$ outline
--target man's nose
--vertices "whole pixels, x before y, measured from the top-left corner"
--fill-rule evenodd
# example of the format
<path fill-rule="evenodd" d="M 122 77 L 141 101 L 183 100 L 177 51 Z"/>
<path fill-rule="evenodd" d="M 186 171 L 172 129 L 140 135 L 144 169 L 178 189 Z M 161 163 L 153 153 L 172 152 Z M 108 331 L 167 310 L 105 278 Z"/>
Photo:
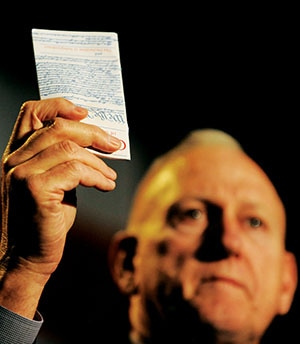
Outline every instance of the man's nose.
<path fill-rule="evenodd" d="M 233 255 L 238 255 L 240 251 L 242 248 L 243 243 L 242 236 L 243 235 L 239 225 L 239 221 L 238 220 L 234 214 L 230 215 L 224 215 L 223 213 L 223 219 L 222 224 L 223 222 L 221 237 L 222 244 L 228 253 L 228 254 Z"/>
<path fill-rule="evenodd" d="M 238 255 L 242 246 L 241 233 L 239 229 L 238 222 L 233 215 L 226 214 L 221 208 L 213 205 L 210 205 L 208 209 L 208 225 L 203 234 L 203 236 L 195 255 L 200 261 L 215 261 L 224 259 L 232 255 Z"/>

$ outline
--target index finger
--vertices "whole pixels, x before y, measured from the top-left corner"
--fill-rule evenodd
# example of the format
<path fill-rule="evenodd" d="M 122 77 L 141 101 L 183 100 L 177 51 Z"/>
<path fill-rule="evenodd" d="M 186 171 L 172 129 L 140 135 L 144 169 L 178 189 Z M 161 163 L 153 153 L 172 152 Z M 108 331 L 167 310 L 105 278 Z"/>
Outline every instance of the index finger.
<path fill-rule="evenodd" d="M 49 99 L 40 100 L 32 101 L 28 101 L 24 102 L 20 109 L 13 131 L 11 137 L 9 145 L 10 146 L 20 140 L 24 141 L 32 132 L 39 129 L 43 127 L 45 122 L 53 120 L 58 116 L 63 118 L 77 120 L 79 121 L 86 117 L 88 113 L 87 109 L 77 106 L 70 101 L 66 99 L 62 98 L 53 98 Z"/>

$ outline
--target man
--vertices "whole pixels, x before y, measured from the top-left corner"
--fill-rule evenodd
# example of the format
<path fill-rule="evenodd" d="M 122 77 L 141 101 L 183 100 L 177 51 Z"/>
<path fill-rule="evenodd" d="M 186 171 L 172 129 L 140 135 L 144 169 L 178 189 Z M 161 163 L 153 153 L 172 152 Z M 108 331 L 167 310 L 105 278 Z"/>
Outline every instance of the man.
<path fill-rule="evenodd" d="M 202 130 L 194 132 L 178 146 L 155 161 L 138 187 L 126 230 L 115 234 L 109 252 L 109 262 L 113 278 L 122 293 L 128 296 L 130 326 L 129 343 L 204 343 L 259 344 L 275 316 L 286 314 L 292 303 L 297 284 L 297 267 L 294 255 L 285 249 L 286 217 L 283 203 L 269 178 L 231 136 L 217 130 Z M 0 338 L 10 343 L 33 343 L 43 321 L 37 309 L 45 285 L 57 267 L 63 254 L 66 236 L 73 223 L 76 212 L 76 200 L 74 189 L 79 185 L 93 187 L 107 192 L 115 188 L 116 173 L 84 147 L 91 147 L 110 153 L 121 147 L 119 141 L 98 128 L 79 122 L 88 113 L 63 99 L 51 99 L 25 103 L 22 107 L 9 143 L 3 156 L 2 185 L 2 217 L 0 315 Z M 29 328 L 31 332 L 25 340 L 24 334 Z"/>

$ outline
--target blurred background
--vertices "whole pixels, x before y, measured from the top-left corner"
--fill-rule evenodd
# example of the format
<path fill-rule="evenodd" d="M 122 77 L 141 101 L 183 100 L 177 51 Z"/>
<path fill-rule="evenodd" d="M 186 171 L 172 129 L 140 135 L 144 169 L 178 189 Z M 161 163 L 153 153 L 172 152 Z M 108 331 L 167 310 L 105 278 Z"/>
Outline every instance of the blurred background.
<path fill-rule="evenodd" d="M 280 5 L 268 7 L 213 5 L 209 8 L 199 5 L 195 8 L 190 3 L 170 4 L 162 9 L 162 5 L 150 1 L 133 5 L 123 2 L 120 6 L 113 2 L 86 3 L 78 5 L 55 1 L 39 6 L 25 2 L 18 5 L 8 3 L 2 13 L 5 23 L 1 20 L 0 107 L 0 151 L 3 152 L 21 104 L 26 100 L 39 98 L 31 37 L 31 28 L 86 31 L 106 31 L 118 33 L 128 121 L 129 125 L 132 157 L 131 161 L 110 161 L 111 166 L 117 170 L 119 176 L 116 190 L 106 195 L 93 189 L 78 188 L 79 211 L 76 222 L 71 232 L 62 263 L 48 285 L 40 304 L 40 310 L 45 320 L 39 344 L 59 344 L 88 342 L 113 323 L 115 327 L 126 326 L 126 304 L 111 282 L 106 263 L 107 245 L 113 233 L 124 227 L 136 185 L 151 161 L 179 141 L 192 129 L 204 127 L 213 127 L 225 130 L 237 138 L 252 157 L 258 161 L 273 180 L 286 204 L 288 215 L 288 247 L 295 252 L 299 260 L 300 249 L 298 242 L 298 207 L 299 183 L 296 175 L 299 145 L 296 119 L 299 114 L 299 65 L 298 40 L 299 24 L 295 17 L 297 10 Z M 280 342 L 289 338 L 296 342 L 299 337 L 295 322 L 299 314 L 298 291 L 290 315 L 277 321 L 270 331 L 270 335 Z"/>

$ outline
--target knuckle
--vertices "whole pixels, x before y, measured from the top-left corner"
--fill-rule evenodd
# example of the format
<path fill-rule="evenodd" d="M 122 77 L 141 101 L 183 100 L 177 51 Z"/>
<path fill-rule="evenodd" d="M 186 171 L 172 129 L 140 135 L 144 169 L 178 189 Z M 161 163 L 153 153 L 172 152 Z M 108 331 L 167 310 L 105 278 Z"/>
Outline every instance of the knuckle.
<path fill-rule="evenodd" d="M 60 142 L 59 143 L 59 149 L 63 151 L 66 154 L 72 158 L 77 154 L 80 148 L 77 144 L 70 140 L 64 140 Z"/>
<path fill-rule="evenodd" d="M 20 113 L 22 114 L 32 109 L 32 108 L 36 102 L 37 101 L 29 100 L 24 102 L 23 103 L 20 108 Z"/>
<path fill-rule="evenodd" d="M 82 164 L 77 160 L 71 160 L 66 162 L 66 168 L 69 172 L 71 174 L 76 176 L 77 178 L 82 172 Z"/>
<path fill-rule="evenodd" d="M 46 123 L 46 130 L 53 135 L 57 136 L 58 137 L 64 137 L 70 130 L 70 122 L 60 117 L 56 117 L 55 120 L 51 120 L 44 123 Z M 47 123 L 48 124 L 50 125 L 47 126 Z"/>
<path fill-rule="evenodd" d="M 19 166 L 12 167 L 7 173 L 7 178 L 9 178 L 11 180 L 24 180 L 26 176 L 26 168 L 23 168 L 22 165 L 17 165 Z"/>
<path fill-rule="evenodd" d="M 53 130 L 53 129 L 59 131 L 64 129 L 65 127 L 64 122 L 60 117 L 56 117 L 55 120 L 52 120 L 47 123 L 51 124 L 50 126 L 49 124 L 49 128 Z"/>
<path fill-rule="evenodd" d="M 45 189 L 45 184 L 43 179 L 39 177 L 41 176 L 39 175 L 31 175 L 25 180 L 24 181 L 26 188 L 33 197 L 37 199 L 41 196 L 41 191 Z"/>

